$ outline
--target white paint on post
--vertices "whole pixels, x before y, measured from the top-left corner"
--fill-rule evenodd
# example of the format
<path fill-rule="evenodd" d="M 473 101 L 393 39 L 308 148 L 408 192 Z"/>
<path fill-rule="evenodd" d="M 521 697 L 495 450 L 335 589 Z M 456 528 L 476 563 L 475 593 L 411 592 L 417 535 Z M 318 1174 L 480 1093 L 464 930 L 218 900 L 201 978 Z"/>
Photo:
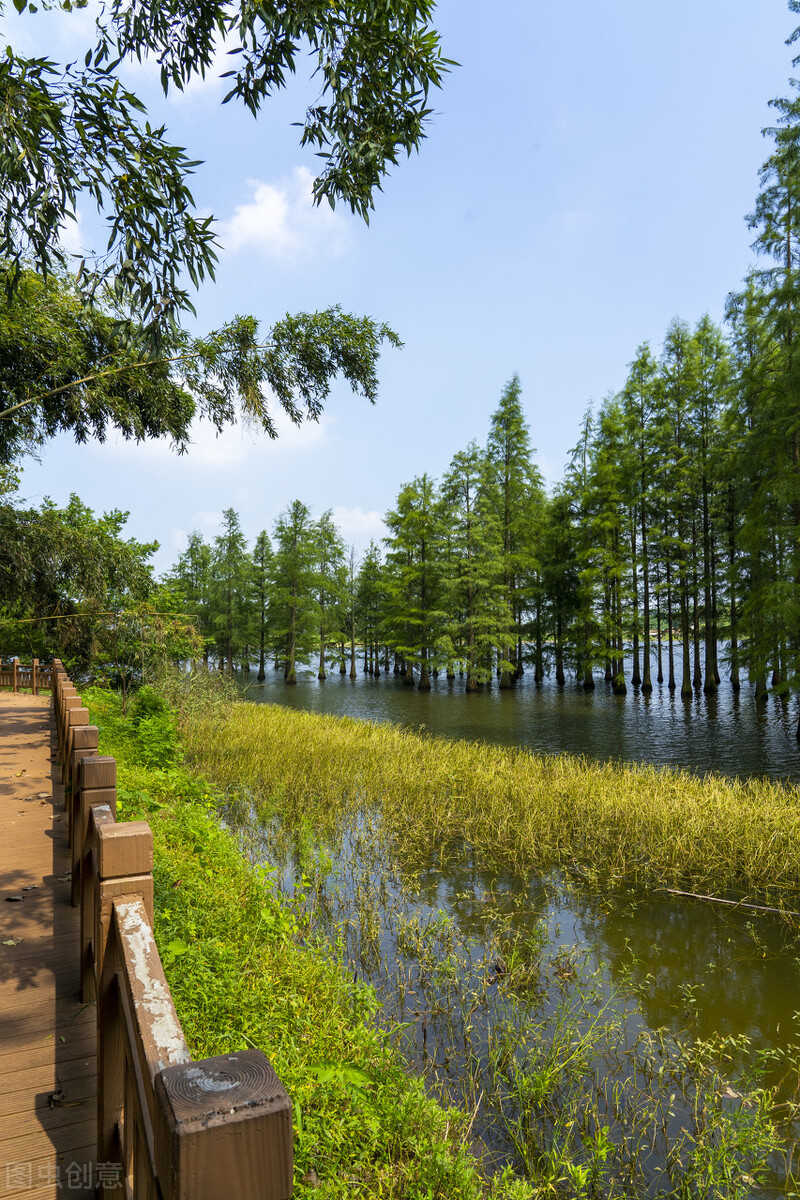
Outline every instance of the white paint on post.
<path fill-rule="evenodd" d="M 151 1065 L 153 1076 L 167 1067 L 191 1062 L 191 1057 L 181 1027 L 178 1021 L 145 909 L 140 900 L 116 902 L 120 933 L 128 944 L 135 971 L 135 979 L 141 990 L 140 1004 L 148 1015 L 148 1024 L 158 1055 L 158 1062 Z"/>

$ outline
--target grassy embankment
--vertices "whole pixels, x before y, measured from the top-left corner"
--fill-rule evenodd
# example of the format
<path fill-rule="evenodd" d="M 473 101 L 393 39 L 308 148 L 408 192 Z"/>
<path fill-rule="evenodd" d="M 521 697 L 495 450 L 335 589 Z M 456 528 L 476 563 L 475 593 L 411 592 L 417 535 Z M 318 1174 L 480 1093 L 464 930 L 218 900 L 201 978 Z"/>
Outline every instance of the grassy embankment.
<path fill-rule="evenodd" d="M 373 805 L 396 854 L 410 860 L 435 848 L 443 861 L 470 846 L 485 866 L 522 874 L 568 866 L 611 889 L 622 883 L 677 887 L 800 908 L 800 788 L 762 780 L 731 781 L 721 776 L 694 777 L 690 773 L 650 767 L 608 765 L 568 756 L 537 757 L 526 751 L 418 735 L 393 726 L 298 712 L 280 706 L 233 704 L 209 716 L 195 710 L 183 726 L 186 745 L 195 762 L 223 788 L 249 790 L 263 818 L 309 818 L 318 823 Z"/>
<path fill-rule="evenodd" d="M 156 937 L 184 1031 L 196 1058 L 254 1045 L 265 1051 L 294 1102 L 296 1195 L 364 1197 L 471 1198 L 487 1193 L 474 1159 L 466 1147 L 467 1122 L 461 1113 L 445 1110 L 426 1097 L 420 1082 L 408 1076 L 399 1055 L 371 1020 L 376 1003 L 373 989 L 348 977 L 330 949 L 316 942 L 305 919 L 302 891 L 290 900 L 276 892 L 271 874 L 249 866 L 232 836 L 215 817 L 219 797 L 207 782 L 175 762 L 172 730 L 159 714 L 133 708 L 133 719 L 121 716 L 117 696 L 89 688 L 83 695 L 101 732 L 101 751 L 117 758 L 120 817 L 150 821 L 155 843 Z M 530 1193 L 507 1178 L 494 1181 L 492 1196 L 524 1199 Z"/>

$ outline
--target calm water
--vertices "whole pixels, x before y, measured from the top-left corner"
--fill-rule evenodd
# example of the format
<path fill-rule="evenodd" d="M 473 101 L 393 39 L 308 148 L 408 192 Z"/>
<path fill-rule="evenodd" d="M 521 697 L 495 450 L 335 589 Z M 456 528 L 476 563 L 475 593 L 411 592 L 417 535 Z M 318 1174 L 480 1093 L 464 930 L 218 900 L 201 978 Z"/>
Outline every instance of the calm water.
<path fill-rule="evenodd" d="M 335 672 L 320 684 L 313 669 L 299 670 L 297 687 L 285 687 L 281 672 L 269 668 L 263 686 L 257 683 L 254 671 L 243 677 L 249 699 L 337 715 L 391 722 L 443 735 L 525 747 L 543 753 L 567 752 L 592 758 L 683 767 L 701 775 L 713 770 L 733 776 L 763 776 L 800 782 L 800 746 L 796 738 L 797 702 L 771 698 L 758 707 L 747 685 L 737 697 L 724 679 L 715 698 L 696 693 L 687 701 L 658 683 L 649 697 L 629 688 L 627 697 L 616 697 L 604 683 L 588 694 L 571 682 L 562 687 L 549 680 L 538 686 L 529 673 L 513 691 L 501 691 L 496 686 L 468 695 L 458 677 L 452 685 L 441 675 L 428 694 L 406 687 L 392 674 L 374 678 L 360 674 L 355 682 Z"/>
<path fill-rule="evenodd" d="M 588 971 L 598 971 L 610 991 L 624 978 L 635 980 L 639 997 L 632 1031 L 665 1027 L 687 1038 L 747 1035 L 754 1050 L 785 1049 L 800 1037 L 800 940 L 793 924 L 770 915 L 724 908 L 656 893 L 588 894 L 551 880 L 499 878 L 482 871 L 467 849 L 463 864 L 442 869 L 434 861 L 406 887 L 386 893 L 379 869 L 353 856 L 334 854 L 331 884 L 337 896 L 337 920 L 350 932 L 344 941 L 350 969 L 371 980 L 381 998 L 387 1025 L 398 1022 L 406 1029 L 403 1048 L 410 1061 L 429 1078 L 453 1081 L 445 1090 L 457 1099 L 456 1076 L 464 1072 L 452 1034 L 443 1023 L 441 994 L 430 989 L 421 960 L 399 950 L 398 923 L 453 921 L 465 950 L 459 978 L 474 981 L 475 964 L 492 951 L 487 912 L 516 930 L 532 930 L 543 921 L 552 962 L 575 949 Z M 394 723 L 443 735 L 525 747 L 544 753 L 568 752 L 602 759 L 682 767 L 700 774 L 715 770 L 733 776 L 761 776 L 800 782 L 800 749 L 796 738 L 797 704 L 772 698 L 758 708 L 747 686 L 736 697 L 725 680 L 714 699 L 697 694 L 685 701 L 657 683 L 650 698 L 630 689 L 626 697 L 615 697 L 603 683 L 587 694 L 573 683 L 537 685 L 526 675 L 513 693 L 493 687 L 467 696 L 462 681 L 436 680 L 429 694 L 405 687 L 392 675 L 351 680 L 336 673 L 320 684 L 313 669 L 298 672 L 298 687 L 286 688 L 280 672 L 269 669 L 264 685 L 257 684 L 254 671 L 242 679 L 248 699 L 320 712 Z M 484 1105 L 473 1131 L 500 1162 L 520 1163 L 492 1110 Z M 368 895 L 374 896 L 380 953 L 365 954 L 360 912 Z M 499 1016 L 490 993 L 482 1022 L 474 1015 L 478 1040 L 473 1050 L 485 1068 L 489 1035 Z M 561 984 L 554 973 L 545 1004 L 555 1004 Z M 762 1196 L 782 1191 L 780 1167 Z M 790 1144 L 799 1134 L 795 1127 L 786 1135 Z"/>

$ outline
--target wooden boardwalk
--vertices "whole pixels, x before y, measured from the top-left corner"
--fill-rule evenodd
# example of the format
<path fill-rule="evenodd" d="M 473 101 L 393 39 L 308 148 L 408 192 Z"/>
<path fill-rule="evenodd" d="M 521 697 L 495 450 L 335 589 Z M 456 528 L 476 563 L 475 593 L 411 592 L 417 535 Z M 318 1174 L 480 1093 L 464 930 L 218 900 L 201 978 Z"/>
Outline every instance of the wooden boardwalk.
<path fill-rule="evenodd" d="M 96 1015 L 94 1006 L 82 1007 L 79 1000 L 79 910 L 70 906 L 68 831 L 60 774 L 51 757 L 55 753 L 49 697 L 0 693 L 0 1197 L 20 1200 L 62 1200 L 66 1197 L 93 1197 L 98 1178 L 94 1162 L 97 1132 L 96 1101 Z"/>

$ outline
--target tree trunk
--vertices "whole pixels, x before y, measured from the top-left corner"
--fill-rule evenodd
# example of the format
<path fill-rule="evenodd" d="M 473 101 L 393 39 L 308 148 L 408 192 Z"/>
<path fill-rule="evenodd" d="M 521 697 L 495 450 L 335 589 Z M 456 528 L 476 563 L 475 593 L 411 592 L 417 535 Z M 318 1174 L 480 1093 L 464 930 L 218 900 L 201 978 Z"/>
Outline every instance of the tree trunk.
<path fill-rule="evenodd" d="M 692 696 L 691 666 L 690 618 L 689 603 L 688 573 L 684 550 L 682 545 L 678 557 L 680 613 L 681 620 L 682 660 L 682 672 L 681 693 L 682 699 Z M 682 531 L 679 527 L 679 540 L 683 542 Z"/>
<path fill-rule="evenodd" d="M 701 665 L 700 646 L 699 610 L 698 597 L 698 583 L 696 570 L 693 570 L 692 618 L 693 652 L 693 687 L 699 690 L 702 686 L 703 681 Z"/>
<path fill-rule="evenodd" d="M 418 690 L 423 691 L 429 691 L 431 686 L 428 663 L 427 648 L 423 643 L 421 652 L 420 675 L 418 685 Z M 423 630 L 423 637 L 425 636 Z"/>
<path fill-rule="evenodd" d="M 672 604 L 671 572 L 669 558 L 665 563 L 667 594 L 668 651 L 668 686 L 669 690 L 674 692 L 676 688 L 674 665 L 674 648 Z"/>
<path fill-rule="evenodd" d="M 643 693 L 648 694 L 652 692 L 651 669 L 650 593 L 648 547 L 644 503 L 642 503 L 641 512 L 642 575 L 643 593 L 643 662 L 642 687 Z"/>
<path fill-rule="evenodd" d="M 559 613 L 556 619 L 555 637 L 556 641 L 555 647 L 556 683 L 563 686 L 565 682 L 565 676 L 563 664 L 563 627 L 561 614 Z"/>
<path fill-rule="evenodd" d="M 537 595 L 535 626 L 534 679 L 536 683 L 540 683 L 544 680 L 543 659 L 543 638 L 541 604 L 541 599 Z"/>
<path fill-rule="evenodd" d="M 631 512 L 630 539 L 631 547 L 631 570 L 633 617 L 633 658 L 631 684 L 635 688 L 641 687 L 642 679 L 640 672 L 640 642 L 639 609 L 638 564 L 636 529 L 636 513 L 634 508 Z"/>
<path fill-rule="evenodd" d="M 295 663 L 296 655 L 296 604 L 293 596 L 291 610 L 290 635 L 290 642 L 288 655 L 285 670 L 285 683 L 292 686 L 297 684 Z"/>

